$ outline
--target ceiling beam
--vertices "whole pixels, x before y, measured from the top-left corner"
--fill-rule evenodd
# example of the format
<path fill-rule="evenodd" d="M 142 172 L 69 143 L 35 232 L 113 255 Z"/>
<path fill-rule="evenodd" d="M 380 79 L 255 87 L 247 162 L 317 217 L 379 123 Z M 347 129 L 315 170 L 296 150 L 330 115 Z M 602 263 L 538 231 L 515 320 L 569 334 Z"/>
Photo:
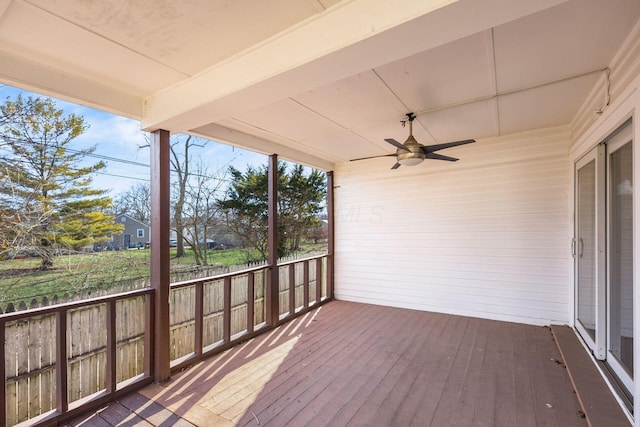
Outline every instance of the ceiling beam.
<path fill-rule="evenodd" d="M 0 81 L 4 83 L 45 95 L 65 100 L 138 120 L 142 119 L 143 107 L 143 98 L 132 94 L 81 76 L 46 65 L 42 62 L 35 62 L 0 50 Z"/>
<path fill-rule="evenodd" d="M 215 124 L 210 124 L 189 133 L 195 134 L 194 135 L 213 140 L 267 155 L 276 154 L 281 158 L 326 171 L 330 171 L 334 169 L 334 163 L 288 146 L 276 143 L 269 140 Z"/>
<path fill-rule="evenodd" d="M 147 98 L 142 125 L 145 130 L 167 129 L 173 132 L 187 131 L 243 111 L 267 105 L 276 101 L 432 48 L 561 3 L 567 0 L 541 0 L 534 2 L 527 0 L 404 0 L 396 2 L 364 0 L 355 0 L 339 5 L 228 60 Z"/>

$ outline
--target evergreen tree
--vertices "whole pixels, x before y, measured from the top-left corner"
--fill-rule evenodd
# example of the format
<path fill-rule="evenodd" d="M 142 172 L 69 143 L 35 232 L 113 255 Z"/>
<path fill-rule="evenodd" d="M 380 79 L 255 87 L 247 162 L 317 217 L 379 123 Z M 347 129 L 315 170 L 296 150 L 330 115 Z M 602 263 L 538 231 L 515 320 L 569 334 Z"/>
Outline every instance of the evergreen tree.
<path fill-rule="evenodd" d="M 326 195 L 326 179 L 322 172 L 313 170 L 306 175 L 304 166 L 296 165 L 288 172 L 285 162 L 278 162 L 278 257 L 283 256 L 290 252 L 298 249 L 303 236 L 319 223 L 318 215 L 323 211 Z M 226 215 L 228 227 L 241 238 L 245 246 L 256 249 L 264 259 L 268 254 L 267 240 L 268 234 L 268 168 L 264 166 L 256 168 L 249 166 L 245 174 L 230 166 L 229 171 L 232 181 L 223 200 L 218 200 L 219 207 Z"/>
<path fill-rule="evenodd" d="M 19 95 L 15 101 L 8 99 L 0 108 L 0 140 L 0 179 L 3 184 L 0 188 L 0 212 L 2 216 L 0 251 L 33 254 L 41 257 L 41 269 L 52 269 L 55 250 L 61 247 L 75 249 L 97 242 L 108 240 L 111 234 L 121 232 L 122 226 L 113 222 L 113 216 L 106 213 L 111 203 L 104 190 L 91 189 L 92 175 L 106 166 L 103 161 L 87 166 L 82 164 L 85 157 L 95 151 L 95 147 L 82 150 L 69 150 L 69 143 L 84 132 L 88 126 L 82 117 L 74 114 L 65 115 L 62 109 L 57 109 L 54 101 L 48 98 L 30 97 L 25 100 Z"/>

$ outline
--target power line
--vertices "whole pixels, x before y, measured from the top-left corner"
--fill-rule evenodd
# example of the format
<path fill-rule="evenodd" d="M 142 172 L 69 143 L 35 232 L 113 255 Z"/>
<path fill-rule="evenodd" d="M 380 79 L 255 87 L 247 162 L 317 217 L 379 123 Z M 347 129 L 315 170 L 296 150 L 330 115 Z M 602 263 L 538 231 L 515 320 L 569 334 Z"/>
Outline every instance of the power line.
<path fill-rule="evenodd" d="M 73 153 L 82 154 L 85 156 L 92 157 L 115 162 L 120 163 L 128 164 L 141 167 L 150 168 L 149 164 L 142 163 L 120 158 L 92 153 L 87 153 L 80 150 L 76 150 L 67 148 L 65 150 Z M 231 182 L 229 179 L 216 177 L 214 176 L 190 172 L 189 176 L 193 177 L 197 177 L 211 179 L 216 179 L 227 182 Z M 227 167 L 236 158 L 235 157 L 230 160 L 223 166 Z M 175 173 L 179 173 L 174 169 L 170 169 L 170 172 Z M 123 178 L 127 178 L 129 177 L 123 176 L 119 176 Z M 140 178 L 130 178 L 133 179 L 142 179 Z M 119 175 L 112 175 L 117 177 Z M 107 173 L 101 173 L 107 175 Z"/>
<path fill-rule="evenodd" d="M 92 172 L 92 173 L 101 175 L 112 176 L 114 177 L 128 179 L 150 182 L 150 179 L 146 178 L 135 177 L 116 174 L 104 172 Z"/>
<path fill-rule="evenodd" d="M 92 153 L 87 153 L 80 150 L 65 148 L 66 151 L 77 154 L 82 154 L 83 156 L 92 157 L 113 162 L 126 164 L 151 169 L 149 164 L 142 163 L 120 158 Z M 145 181 L 150 181 L 149 179 L 129 176 L 103 172 L 93 171 L 92 174 L 106 175 L 121 178 Z M 191 177 L 197 177 L 215 180 L 216 179 L 225 182 L 231 182 L 231 180 L 226 178 L 222 178 L 214 176 L 191 172 L 187 175 Z M 174 169 L 170 169 L 170 172 L 174 174 L 179 173 Z M 227 166 L 236 158 L 233 158 L 224 165 Z"/>
<path fill-rule="evenodd" d="M 92 153 L 86 153 L 81 150 L 77 150 L 66 148 L 64 150 L 74 153 L 101 159 L 111 161 L 143 167 L 150 168 L 150 165 L 148 164 L 137 162 L 130 160 L 124 159 L 103 155 Z"/>
<path fill-rule="evenodd" d="M 65 147 L 65 151 L 77 154 L 81 154 L 84 156 L 96 158 L 103 160 L 140 167 L 149 168 L 152 167 L 148 164 L 101 154 L 91 153 L 81 150 L 77 150 Z M 91 173 L 122 178 L 150 182 L 150 179 L 103 172 L 95 171 Z M 232 180 L 228 178 L 222 178 L 214 176 L 189 172 L 189 176 L 221 181 L 230 183 Z M 223 167 L 229 166 L 237 157 L 232 157 Z M 175 174 L 179 172 L 174 169 L 170 169 L 170 172 Z"/>
<path fill-rule="evenodd" d="M 141 181 L 150 182 L 150 179 L 137 177 L 115 174 L 103 172 L 92 172 L 95 174 L 110 176 L 126 179 L 137 180 Z M 221 189 L 216 189 L 212 191 L 215 193 L 223 193 L 227 190 Z M 228 181 L 230 180 L 226 180 L 224 181 Z"/>

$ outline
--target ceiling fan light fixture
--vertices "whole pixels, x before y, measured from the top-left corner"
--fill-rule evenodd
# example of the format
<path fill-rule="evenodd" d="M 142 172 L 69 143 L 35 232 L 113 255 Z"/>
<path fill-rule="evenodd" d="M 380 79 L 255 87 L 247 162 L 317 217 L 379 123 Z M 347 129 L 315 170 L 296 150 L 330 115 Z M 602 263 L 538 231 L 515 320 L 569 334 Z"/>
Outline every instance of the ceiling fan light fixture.
<path fill-rule="evenodd" d="M 412 123 L 410 120 L 410 134 L 403 145 L 403 149 L 398 148 L 397 153 L 397 161 L 400 165 L 407 166 L 414 166 L 420 164 L 426 157 L 424 152 L 422 151 L 421 146 L 416 140 L 412 134 Z"/>
<path fill-rule="evenodd" d="M 399 163 L 404 166 L 414 166 L 419 164 L 423 162 L 424 159 L 417 157 L 410 157 L 408 158 L 402 159 L 398 159 L 398 163 Z"/>
<path fill-rule="evenodd" d="M 418 151 L 399 152 L 397 155 L 397 162 L 404 166 L 414 166 L 420 164 L 424 160 L 426 156 L 423 152 L 418 150 Z"/>

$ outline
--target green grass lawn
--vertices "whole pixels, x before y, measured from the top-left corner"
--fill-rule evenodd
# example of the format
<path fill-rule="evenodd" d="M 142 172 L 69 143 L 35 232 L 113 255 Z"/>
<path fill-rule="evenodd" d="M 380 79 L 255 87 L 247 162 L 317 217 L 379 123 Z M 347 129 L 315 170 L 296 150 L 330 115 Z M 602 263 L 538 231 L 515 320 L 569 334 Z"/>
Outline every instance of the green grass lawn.
<path fill-rule="evenodd" d="M 67 255 L 55 257 L 54 268 L 48 271 L 39 271 L 40 259 L 32 258 L 0 261 L 0 309 L 4 310 L 9 303 L 16 305 L 23 300 L 28 305 L 34 299 L 39 302 L 45 297 L 50 300 L 56 295 L 60 298 L 65 294 L 70 295 L 75 293 L 109 289 L 136 281 L 144 286 L 148 283 L 150 272 L 150 249 L 133 250 Z M 256 255 L 244 249 L 208 250 L 208 266 L 230 266 L 245 265 L 248 259 L 255 259 Z M 188 249 L 185 257 L 175 258 L 175 249 L 171 249 L 171 272 L 183 278 L 185 270 L 192 270 L 196 266 L 192 252 Z M 300 257 L 325 252 L 325 245 L 309 245 L 299 253 Z"/>

